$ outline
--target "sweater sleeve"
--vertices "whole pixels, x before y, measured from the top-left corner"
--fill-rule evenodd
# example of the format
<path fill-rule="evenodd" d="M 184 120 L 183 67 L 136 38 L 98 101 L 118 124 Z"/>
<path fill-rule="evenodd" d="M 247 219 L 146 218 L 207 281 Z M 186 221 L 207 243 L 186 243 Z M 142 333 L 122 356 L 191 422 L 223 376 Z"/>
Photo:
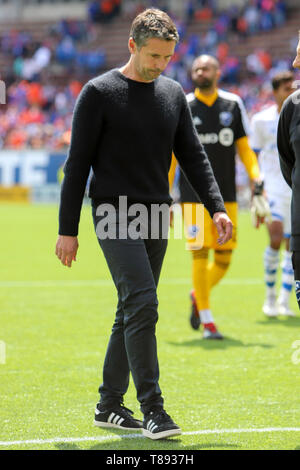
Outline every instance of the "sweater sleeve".
<path fill-rule="evenodd" d="M 87 181 L 93 160 L 97 152 L 97 144 L 100 136 L 102 121 L 102 108 L 99 104 L 99 94 L 93 84 L 88 82 L 82 90 L 77 100 L 74 111 L 72 124 L 71 141 L 67 159 L 64 168 L 64 178 L 62 183 L 59 214 L 59 235 L 77 236 L 80 217 L 81 208 Z"/>
<path fill-rule="evenodd" d="M 184 174 L 212 217 L 217 212 L 226 212 L 223 200 L 210 163 L 207 155 L 200 141 L 193 123 L 190 109 L 184 94 L 182 91 L 182 101 L 183 99 L 181 114 L 174 141 L 174 152 L 180 166 Z"/>
<path fill-rule="evenodd" d="M 286 102 L 281 111 L 279 119 L 277 134 L 277 143 L 279 154 L 280 164 L 282 173 L 285 180 L 290 187 L 292 187 L 292 181 L 291 177 L 293 168 L 295 163 L 295 158 L 292 146 L 291 147 L 290 140 L 289 129 L 293 111 L 292 110 L 292 101 Z"/>

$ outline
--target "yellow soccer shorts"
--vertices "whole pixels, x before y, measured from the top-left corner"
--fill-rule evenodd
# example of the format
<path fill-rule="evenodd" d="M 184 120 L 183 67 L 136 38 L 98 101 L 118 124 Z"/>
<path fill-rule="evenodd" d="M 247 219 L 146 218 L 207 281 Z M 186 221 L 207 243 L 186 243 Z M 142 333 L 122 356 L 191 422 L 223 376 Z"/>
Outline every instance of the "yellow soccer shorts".
<path fill-rule="evenodd" d="M 204 207 L 203 204 L 197 203 L 187 203 L 181 204 L 185 230 L 186 239 L 187 241 L 186 246 L 188 250 L 198 250 L 204 248 L 212 249 L 220 251 L 223 250 L 232 250 L 236 248 L 237 244 L 237 226 L 238 206 L 237 202 L 225 202 L 225 206 L 227 213 L 233 224 L 233 232 L 232 239 L 223 245 L 219 245 L 217 241 L 219 237 L 217 230 L 209 213 Z"/>

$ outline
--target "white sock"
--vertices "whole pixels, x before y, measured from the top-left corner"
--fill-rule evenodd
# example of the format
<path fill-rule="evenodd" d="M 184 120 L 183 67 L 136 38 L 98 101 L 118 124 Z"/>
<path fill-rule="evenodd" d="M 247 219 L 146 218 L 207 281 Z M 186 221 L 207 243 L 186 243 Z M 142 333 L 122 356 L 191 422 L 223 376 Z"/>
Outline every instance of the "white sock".
<path fill-rule="evenodd" d="M 276 282 L 277 272 L 279 264 L 279 250 L 275 250 L 268 246 L 264 253 L 264 267 L 265 275 L 266 293 L 267 297 L 272 297 L 276 296 L 275 284 Z"/>
<path fill-rule="evenodd" d="M 267 285 L 266 290 L 266 296 L 268 299 L 276 297 L 276 290 L 275 286 L 271 287 L 268 287 Z"/>
<path fill-rule="evenodd" d="M 288 304 L 292 290 L 294 281 L 294 273 L 292 265 L 292 259 L 291 261 L 292 253 L 290 252 L 285 250 L 283 254 L 282 271 L 282 281 L 280 293 L 279 298 L 279 303 L 281 303 Z"/>
<path fill-rule="evenodd" d="M 210 309 L 206 309 L 204 310 L 200 310 L 199 313 L 201 321 L 202 324 L 213 323 L 215 323 L 214 322 L 211 311 Z"/>

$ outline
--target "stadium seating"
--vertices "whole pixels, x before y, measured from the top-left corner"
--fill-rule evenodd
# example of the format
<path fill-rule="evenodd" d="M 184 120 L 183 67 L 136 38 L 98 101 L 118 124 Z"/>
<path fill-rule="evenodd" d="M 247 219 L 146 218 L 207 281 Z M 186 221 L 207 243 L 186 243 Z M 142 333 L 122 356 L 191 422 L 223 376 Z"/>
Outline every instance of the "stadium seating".
<path fill-rule="evenodd" d="M 6 23 L 0 23 L 1 46 L 8 31 L 28 34 L 33 43 L 42 43 L 46 38 L 50 43 L 52 59 L 44 74 L 39 77 L 43 85 L 50 83 L 62 91 L 53 108 L 42 107 L 46 114 L 45 120 L 56 124 L 59 137 L 55 144 L 64 147 L 69 141 L 65 136 L 69 131 L 69 122 L 77 92 L 70 95 L 69 85 L 72 79 L 83 84 L 90 78 L 106 70 L 124 64 L 128 57 L 128 34 L 132 18 L 127 14 L 121 14 L 108 23 L 91 23 L 87 20 L 81 20 L 79 28 L 65 21 L 38 21 Z M 263 89 L 262 84 L 264 80 L 269 81 L 270 77 L 266 74 L 258 75 L 252 74 L 254 82 L 248 82 L 247 57 L 263 47 L 264 53 L 275 62 L 280 59 L 290 61 L 294 53 L 291 44 L 291 37 L 297 37 L 300 21 L 300 9 L 295 7 L 288 10 L 287 21 L 281 26 L 266 32 L 257 32 L 246 37 L 237 32 L 231 31 L 224 33 L 224 40 L 220 43 L 220 32 L 217 39 L 214 35 L 216 22 L 222 23 L 225 18 L 222 13 L 218 16 L 200 15 L 191 16 L 187 22 L 175 18 L 182 40 L 167 72 L 171 77 L 179 80 L 187 92 L 192 88 L 187 69 L 194 56 L 203 52 L 217 53 L 222 65 L 223 78 L 226 78 L 226 86 L 230 91 L 239 92 L 249 109 L 255 112 L 258 101 L 260 106 L 268 102 L 269 96 Z M 12 73 L 15 57 L 4 48 L 0 48 L 0 79 L 4 79 L 8 85 L 16 80 Z M 62 39 L 67 37 L 69 29 L 74 36 L 75 51 L 71 51 L 73 56 L 68 58 L 61 46 Z M 33 113 L 28 102 L 28 117 Z M 5 128 L 0 129 L 0 137 L 5 134 Z M 63 113 L 62 106 L 64 102 L 68 103 Z M 64 130 L 61 122 L 65 123 Z M 204 41 L 206 45 L 203 49 Z"/>

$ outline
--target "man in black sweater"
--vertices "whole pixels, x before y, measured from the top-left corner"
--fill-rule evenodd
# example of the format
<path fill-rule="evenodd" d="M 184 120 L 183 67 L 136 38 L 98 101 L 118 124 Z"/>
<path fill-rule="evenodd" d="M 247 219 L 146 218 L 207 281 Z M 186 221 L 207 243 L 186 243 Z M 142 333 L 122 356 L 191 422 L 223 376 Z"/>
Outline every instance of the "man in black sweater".
<path fill-rule="evenodd" d="M 293 252 L 292 257 L 296 287 L 296 293 L 298 304 L 300 310 L 300 123 L 300 91 L 297 90 L 287 98 L 282 108 L 278 124 L 277 141 L 278 148 L 282 173 L 287 183 L 292 189 L 291 218 L 292 225 L 290 246 L 290 250 Z M 299 40 L 297 48 L 297 54 L 293 64 L 293 68 L 300 68 L 300 30 L 299 32 Z"/>
<path fill-rule="evenodd" d="M 158 317 L 157 285 L 167 244 L 167 237 L 163 235 L 163 224 L 159 222 L 159 236 L 129 236 L 132 215 L 128 217 L 118 203 L 123 197 L 131 208 L 143 204 L 149 214 L 146 221 L 151 227 L 158 222 L 152 214 L 153 205 L 170 204 L 168 173 L 173 149 L 183 171 L 208 210 L 218 230 L 220 245 L 232 237 L 232 224 L 226 213 L 221 195 L 206 154 L 198 138 L 184 93 L 180 85 L 174 81 L 160 75 L 170 61 L 179 38 L 175 25 L 167 14 L 155 9 L 149 9 L 137 16 L 133 22 L 128 43 L 131 56 L 129 62 L 119 70 L 114 69 L 88 82 L 83 89 L 77 101 L 73 118 L 71 143 L 62 187 L 59 220 L 59 236 L 56 247 L 56 254 L 63 264 L 70 267 L 76 256 L 78 245 L 77 237 L 81 206 L 87 180 L 91 167 L 93 171 L 89 192 L 92 201 L 94 222 L 96 233 L 118 292 L 118 307 L 103 367 L 103 382 L 99 388 L 100 399 L 95 412 L 95 422 L 97 426 L 124 429 L 142 429 L 144 435 L 152 439 L 165 438 L 182 433 L 179 428 L 164 410 L 161 392 L 158 382 L 159 376 L 155 331 L 155 327 Z M 144 418 L 143 422 L 133 419 L 132 412 L 123 406 L 123 397 L 127 390 L 131 371 Z M 107 233 L 102 230 L 106 214 L 111 211 L 112 206 L 116 215 L 110 221 Z"/>

